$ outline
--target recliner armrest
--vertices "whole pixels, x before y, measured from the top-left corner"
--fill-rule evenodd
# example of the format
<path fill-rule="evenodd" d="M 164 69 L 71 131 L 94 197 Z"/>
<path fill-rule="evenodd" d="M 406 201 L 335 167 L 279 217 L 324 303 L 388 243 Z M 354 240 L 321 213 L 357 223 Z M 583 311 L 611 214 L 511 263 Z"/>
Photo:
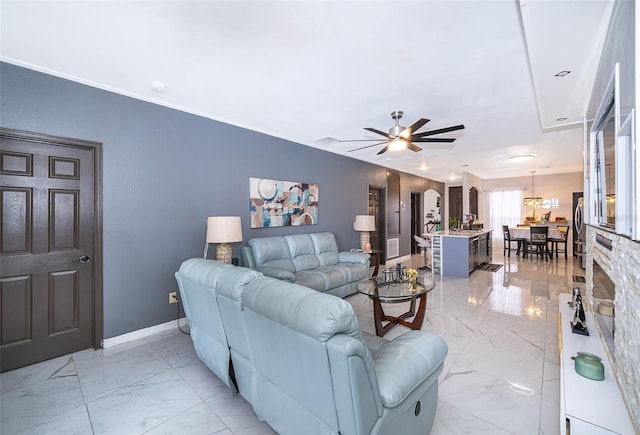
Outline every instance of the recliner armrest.
<path fill-rule="evenodd" d="M 370 259 L 370 255 L 366 253 L 362 252 L 343 251 L 338 253 L 338 261 L 342 263 L 358 263 L 363 264 L 367 263 Z"/>
<path fill-rule="evenodd" d="M 385 407 L 392 408 L 400 405 L 411 392 L 439 370 L 448 352 L 448 347 L 445 341 L 440 336 L 424 331 L 410 331 L 380 347 L 372 355 L 374 362 L 382 401 Z"/>
<path fill-rule="evenodd" d="M 380 347 L 385 346 L 389 343 L 389 340 L 367 332 L 362 330 L 362 340 L 365 345 L 369 350 L 371 354 L 374 354 Z"/>
<path fill-rule="evenodd" d="M 266 266 L 257 266 L 255 269 L 267 276 L 282 280 L 285 280 L 291 282 L 295 282 L 295 273 L 282 269 L 274 267 Z"/>

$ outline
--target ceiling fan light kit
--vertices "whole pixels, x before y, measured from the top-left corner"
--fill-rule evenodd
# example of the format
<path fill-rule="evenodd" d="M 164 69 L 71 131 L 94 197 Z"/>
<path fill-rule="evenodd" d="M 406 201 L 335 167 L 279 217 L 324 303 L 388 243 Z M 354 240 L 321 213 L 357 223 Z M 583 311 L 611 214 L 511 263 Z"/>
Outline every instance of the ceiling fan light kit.
<path fill-rule="evenodd" d="M 395 138 L 389 142 L 389 150 L 392 151 L 397 151 L 408 148 L 407 147 L 407 142 L 403 139 L 402 139 L 398 137 Z"/>
<path fill-rule="evenodd" d="M 388 134 L 382 131 L 371 127 L 366 127 L 365 130 L 382 136 L 386 138 L 384 142 L 379 142 L 379 139 L 369 139 L 341 140 L 338 142 L 365 142 L 369 141 L 376 142 L 375 144 L 357 148 L 347 151 L 352 152 L 387 143 L 377 154 L 382 154 L 389 150 L 394 151 L 402 150 L 407 148 L 415 152 L 420 152 L 422 148 L 414 144 L 414 142 L 423 143 L 427 142 L 438 143 L 452 143 L 456 138 L 431 138 L 428 136 L 460 130 L 466 128 L 462 124 L 445 128 L 416 133 L 420 128 L 431 120 L 424 118 L 420 118 L 409 127 L 400 126 L 399 121 L 403 115 L 403 111 L 398 110 L 391 112 L 391 116 L 395 121 L 395 125 L 389 129 Z"/>

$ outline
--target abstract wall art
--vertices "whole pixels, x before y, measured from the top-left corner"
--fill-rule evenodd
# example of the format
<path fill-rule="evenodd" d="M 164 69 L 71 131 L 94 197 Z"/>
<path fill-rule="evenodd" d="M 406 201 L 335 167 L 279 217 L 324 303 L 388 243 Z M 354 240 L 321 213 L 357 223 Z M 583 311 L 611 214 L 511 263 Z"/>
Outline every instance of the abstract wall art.
<path fill-rule="evenodd" d="M 282 181 L 263 178 L 256 178 L 250 177 L 250 214 L 251 228 L 309 225 L 315 225 L 318 221 L 318 185 L 314 184 L 298 182 Z"/>

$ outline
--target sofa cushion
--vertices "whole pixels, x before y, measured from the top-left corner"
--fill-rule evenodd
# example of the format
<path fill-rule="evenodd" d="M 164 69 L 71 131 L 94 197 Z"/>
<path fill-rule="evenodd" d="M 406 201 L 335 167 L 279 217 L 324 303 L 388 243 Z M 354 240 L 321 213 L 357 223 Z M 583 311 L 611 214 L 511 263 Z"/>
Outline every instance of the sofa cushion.
<path fill-rule="evenodd" d="M 338 257 L 338 249 L 335 237 L 332 232 L 324 232 L 322 233 L 317 233 L 309 235 L 313 241 L 315 248 L 315 253 L 319 261 L 321 266 L 333 265 L 337 264 L 339 260 Z"/>
<path fill-rule="evenodd" d="M 369 272 L 368 268 L 363 268 L 361 264 L 339 263 L 338 267 L 341 267 L 347 271 L 348 277 L 348 282 L 358 282 L 369 277 Z"/>
<path fill-rule="evenodd" d="M 297 271 L 314 269 L 321 265 L 316 254 L 316 250 L 311 236 L 307 234 L 298 234 L 296 235 L 289 235 L 284 237 L 288 244 L 290 256 L 294 264 Z"/>
<path fill-rule="evenodd" d="M 350 282 L 348 269 L 343 267 L 340 264 L 335 266 L 322 266 L 317 268 L 316 271 L 320 272 L 324 276 L 325 284 L 325 290 L 335 288 Z"/>
<path fill-rule="evenodd" d="M 295 272 L 296 270 L 289 251 L 289 247 L 285 238 L 281 237 L 265 237 L 263 238 L 256 238 L 249 240 L 248 244 L 251 246 L 256 266 L 266 266 L 278 268 L 291 272 Z"/>
<path fill-rule="evenodd" d="M 295 283 L 303 286 L 308 287 L 317 291 L 323 292 L 327 290 L 326 282 L 325 278 L 322 273 L 312 270 L 308 271 L 300 271 L 295 274 Z"/>

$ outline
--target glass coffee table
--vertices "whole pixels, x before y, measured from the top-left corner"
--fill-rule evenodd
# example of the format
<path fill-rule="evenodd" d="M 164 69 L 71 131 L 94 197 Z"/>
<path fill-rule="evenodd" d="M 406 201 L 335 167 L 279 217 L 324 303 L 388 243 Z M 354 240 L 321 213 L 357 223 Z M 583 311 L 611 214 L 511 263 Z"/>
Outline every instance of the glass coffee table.
<path fill-rule="evenodd" d="M 357 288 L 358 292 L 367 295 L 373 302 L 374 319 L 376 334 L 381 337 L 390 329 L 398 323 L 413 330 L 418 330 L 421 328 L 425 314 L 427 293 L 433 290 L 435 283 L 431 280 L 427 280 L 419 278 L 415 284 L 396 280 L 386 281 L 382 278 L 373 277 L 364 280 L 357 284 Z M 396 317 L 385 314 L 381 304 L 384 303 L 401 303 L 404 302 L 410 302 L 410 310 Z M 415 311 L 416 300 L 420 300 L 417 312 Z M 413 321 L 404 320 L 413 316 Z M 382 322 L 388 322 L 385 326 Z"/>

